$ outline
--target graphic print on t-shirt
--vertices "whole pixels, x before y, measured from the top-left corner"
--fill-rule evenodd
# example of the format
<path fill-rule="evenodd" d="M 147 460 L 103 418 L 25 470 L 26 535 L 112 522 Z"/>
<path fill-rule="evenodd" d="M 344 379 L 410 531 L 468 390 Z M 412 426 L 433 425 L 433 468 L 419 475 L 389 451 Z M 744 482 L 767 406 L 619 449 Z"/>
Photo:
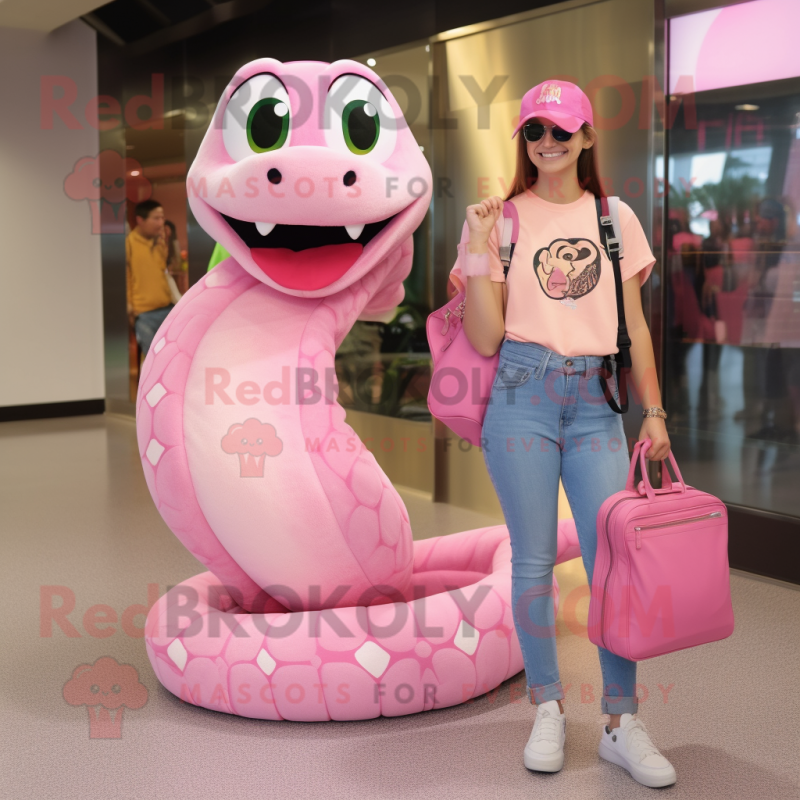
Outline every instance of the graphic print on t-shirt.
<path fill-rule="evenodd" d="M 542 290 L 549 298 L 560 301 L 569 307 L 576 308 L 574 300 L 586 295 L 598 284 L 601 269 L 600 253 L 595 243 L 588 239 L 579 238 L 559 239 L 552 240 L 549 246 L 541 248 L 534 254 L 533 265 Z"/>

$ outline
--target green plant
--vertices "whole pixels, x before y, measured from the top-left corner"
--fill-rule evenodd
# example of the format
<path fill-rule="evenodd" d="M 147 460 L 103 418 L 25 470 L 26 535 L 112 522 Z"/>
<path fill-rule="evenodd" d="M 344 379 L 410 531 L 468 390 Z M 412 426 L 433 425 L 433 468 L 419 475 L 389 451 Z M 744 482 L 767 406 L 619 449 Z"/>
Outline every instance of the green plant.
<path fill-rule="evenodd" d="M 690 200 L 700 203 L 704 210 L 716 210 L 721 216 L 735 213 L 739 218 L 747 210 L 752 209 L 754 202 L 763 194 L 764 182 L 750 175 L 743 175 L 736 178 L 724 178 L 716 184 L 709 183 L 693 189 Z"/>

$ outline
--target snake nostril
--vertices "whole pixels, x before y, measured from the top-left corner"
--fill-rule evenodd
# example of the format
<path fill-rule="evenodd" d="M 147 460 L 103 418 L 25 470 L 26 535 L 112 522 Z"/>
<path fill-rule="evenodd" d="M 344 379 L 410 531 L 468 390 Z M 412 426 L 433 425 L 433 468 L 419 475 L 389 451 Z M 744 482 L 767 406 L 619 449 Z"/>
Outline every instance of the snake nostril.
<path fill-rule="evenodd" d="M 272 168 L 268 171 L 267 176 L 268 180 L 273 184 L 279 184 L 282 179 L 282 175 L 280 171 L 276 168 Z"/>
<path fill-rule="evenodd" d="M 356 179 L 356 175 L 354 171 L 350 170 L 351 171 L 346 172 L 343 178 L 343 182 L 345 186 L 351 186 L 355 183 Z"/>

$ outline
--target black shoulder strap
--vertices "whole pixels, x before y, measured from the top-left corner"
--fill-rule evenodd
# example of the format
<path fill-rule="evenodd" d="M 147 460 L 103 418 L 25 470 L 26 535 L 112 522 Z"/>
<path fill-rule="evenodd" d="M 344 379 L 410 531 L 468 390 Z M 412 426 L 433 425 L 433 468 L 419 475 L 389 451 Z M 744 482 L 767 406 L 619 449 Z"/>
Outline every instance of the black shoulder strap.
<path fill-rule="evenodd" d="M 632 364 L 630 354 L 631 341 L 627 331 L 624 308 L 624 301 L 619 253 L 620 245 L 618 238 L 614 236 L 613 220 L 609 212 L 607 198 L 596 197 L 596 205 L 601 243 L 606 250 L 613 265 L 618 323 L 617 342 L 618 352 L 605 357 L 607 371 L 616 373 L 620 400 L 619 407 L 609 391 L 603 376 L 601 378 L 606 399 L 613 410 L 619 413 L 626 413 L 628 405 L 626 378 Z"/>
<path fill-rule="evenodd" d="M 509 200 L 504 202 L 503 209 L 504 224 L 502 238 L 499 249 L 499 255 L 503 265 L 504 277 L 507 281 L 508 272 L 519 233 L 519 224 L 518 213 L 515 205 Z"/>

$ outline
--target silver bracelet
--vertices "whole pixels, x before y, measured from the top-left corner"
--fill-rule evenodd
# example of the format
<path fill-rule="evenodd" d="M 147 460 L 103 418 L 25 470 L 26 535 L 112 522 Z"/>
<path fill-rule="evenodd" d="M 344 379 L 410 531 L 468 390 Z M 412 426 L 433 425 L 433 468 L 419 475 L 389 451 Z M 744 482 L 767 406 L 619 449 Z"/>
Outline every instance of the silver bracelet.
<path fill-rule="evenodd" d="M 655 406 L 648 408 L 643 410 L 643 418 L 651 417 L 660 418 L 666 420 L 667 418 L 667 414 L 662 408 Z"/>

